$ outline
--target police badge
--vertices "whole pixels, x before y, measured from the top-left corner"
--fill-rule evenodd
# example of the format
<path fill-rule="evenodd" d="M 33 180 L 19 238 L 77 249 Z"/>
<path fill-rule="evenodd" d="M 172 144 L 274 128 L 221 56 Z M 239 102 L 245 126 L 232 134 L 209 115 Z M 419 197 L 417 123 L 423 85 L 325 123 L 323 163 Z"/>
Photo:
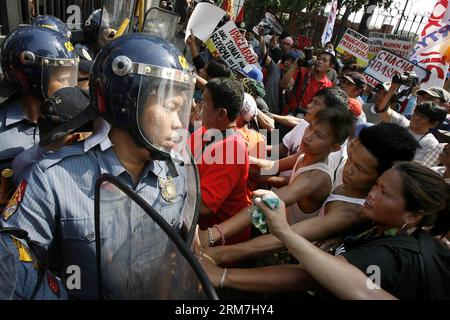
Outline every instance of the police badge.
<path fill-rule="evenodd" d="M 177 194 L 176 186 L 173 182 L 171 176 L 170 176 L 166 178 L 159 178 L 159 183 L 161 195 L 165 201 L 166 201 L 170 203 L 174 202 L 175 199 Z"/>

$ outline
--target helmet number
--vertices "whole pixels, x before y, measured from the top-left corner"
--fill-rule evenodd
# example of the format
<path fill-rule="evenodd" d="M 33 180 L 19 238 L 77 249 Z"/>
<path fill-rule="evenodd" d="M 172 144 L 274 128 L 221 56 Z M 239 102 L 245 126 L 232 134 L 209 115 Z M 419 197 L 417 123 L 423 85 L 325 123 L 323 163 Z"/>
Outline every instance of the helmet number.
<path fill-rule="evenodd" d="M 65 42 L 65 46 L 68 51 L 70 52 L 74 50 L 74 48 L 71 42 Z"/>
<path fill-rule="evenodd" d="M 181 65 L 183 69 L 189 69 L 189 66 L 187 61 L 185 57 L 181 55 L 179 57 L 180 66 Z"/>

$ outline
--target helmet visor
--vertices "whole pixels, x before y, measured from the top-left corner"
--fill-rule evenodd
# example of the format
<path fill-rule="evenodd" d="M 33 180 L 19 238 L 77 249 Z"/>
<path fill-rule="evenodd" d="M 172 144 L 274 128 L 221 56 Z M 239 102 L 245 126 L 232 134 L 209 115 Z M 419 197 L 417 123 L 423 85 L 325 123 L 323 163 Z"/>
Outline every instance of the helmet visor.
<path fill-rule="evenodd" d="M 194 76 L 178 70 L 162 68 L 162 73 L 167 72 L 173 76 L 177 74 L 181 77 L 178 81 L 170 76 L 166 77 L 142 76 L 137 111 L 137 121 L 140 134 L 146 142 L 161 151 L 169 153 L 177 148 L 181 142 L 185 142 L 187 137 L 191 106 L 193 94 L 195 87 L 195 80 Z"/>
<path fill-rule="evenodd" d="M 78 78 L 78 59 L 43 59 L 41 76 L 42 74 L 41 88 L 43 97 L 47 98 L 53 95 L 57 91 L 63 88 L 69 87 L 73 87 L 77 86 Z"/>
<path fill-rule="evenodd" d="M 177 26 L 180 19 L 178 15 L 172 12 L 153 7 L 146 14 L 145 20 L 143 28 L 143 32 L 160 37 L 167 40 L 167 41 L 174 42 L 176 31 Z"/>
<path fill-rule="evenodd" d="M 101 24 L 98 37 L 98 42 L 102 47 L 109 43 L 114 38 L 128 33 L 130 26 L 130 20 L 133 15 L 133 12 L 135 5 L 136 0 L 124 0 L 122 1 L 103 1 Z"/>

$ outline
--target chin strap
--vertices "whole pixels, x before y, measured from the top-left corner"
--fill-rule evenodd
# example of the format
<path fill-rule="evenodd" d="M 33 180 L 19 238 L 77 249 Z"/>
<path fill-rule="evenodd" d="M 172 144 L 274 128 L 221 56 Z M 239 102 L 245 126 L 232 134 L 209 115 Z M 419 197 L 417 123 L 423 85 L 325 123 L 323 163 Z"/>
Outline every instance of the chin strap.
<path fill-rule="evenodd" d="M 135 143 L 138 147 L 143 148 L 149 149 L 150 158 L 154 160 L 165 161 L 168 167 L 169 175 L 173 178 L 178 177 L 179 175 L 176 168 L 175 164 L 169 153 L 165 153 L 159 150 L 153 146 L 149 144 L 144 144 L 140 135 L 140 134 L 136 128 L 131 131 L 131 135 Z M 183 163 L 179 164 L 183 165 Z"/>

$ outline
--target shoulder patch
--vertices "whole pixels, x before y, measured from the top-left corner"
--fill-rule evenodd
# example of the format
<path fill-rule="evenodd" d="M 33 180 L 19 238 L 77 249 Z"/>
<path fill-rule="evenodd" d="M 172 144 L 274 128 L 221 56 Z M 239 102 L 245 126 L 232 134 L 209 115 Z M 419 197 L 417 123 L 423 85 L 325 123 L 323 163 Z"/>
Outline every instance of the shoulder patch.
<path fill-rule="evenodd" d="M 22 180 L 22 181 L 14 193 L 12 197 L 9 201 L 2 214 L 4 222 L 5 221 L 7 221 L 17 210 L 22 200 L 26 190 L 27 184 L 26 180 Z"/>
<path fill-rule="evenodd" d="M 14 237 L 11 237 L 12 240 L 14 244 L 17 249 L 18 254 L 20 262 L 33 262 L 33 259 L 31 254 L 26 246 L 20 241 Z"/>
<path fill-rule="evenodd" d="M 48 272 L 47 273 L 47 280 L 48 286 L 53 293 L 59 298 L 60 298 L 60 289 L 58 281 L 54 275 Z"/>

